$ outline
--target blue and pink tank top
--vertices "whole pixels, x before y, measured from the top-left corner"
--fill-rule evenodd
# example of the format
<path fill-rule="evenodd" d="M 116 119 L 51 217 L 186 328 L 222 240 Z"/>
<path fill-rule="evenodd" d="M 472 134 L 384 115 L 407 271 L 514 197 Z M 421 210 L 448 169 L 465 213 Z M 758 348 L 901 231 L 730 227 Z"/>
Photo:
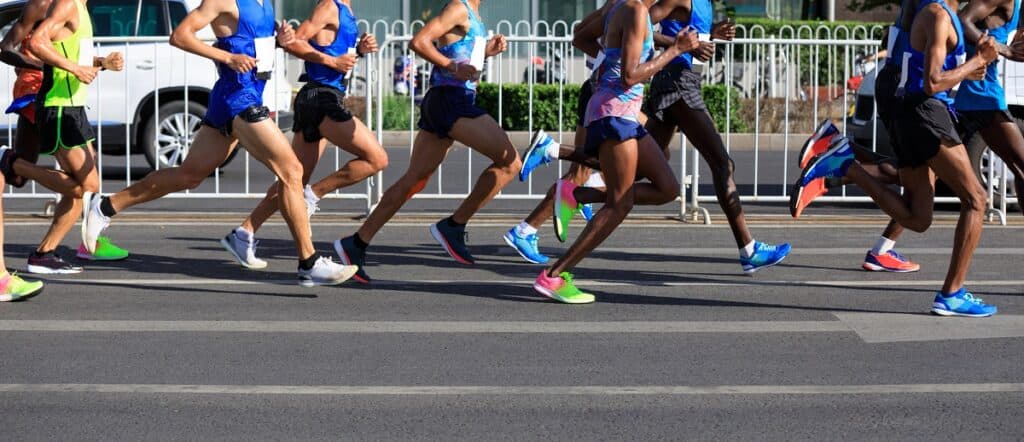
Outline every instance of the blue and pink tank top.
<path fill-rule="evenodd" d="M 606 47 L 601 50 L 605 57 L 594 73 L 594 93 L 588 104 L 586 112 L 585 125 L 589 125 L 593 122 L 608 117 L 616 117 L 638 121 L 643 99 L 644 84 L 637 84 L 627 88 L 624 84 L 622 76 L 622 48 L 610 48 Z M 643 44 L 643 55 L 641 59 L 641 63 L 645 62 L 651 58 L 654 52 L 654 31 L 652 23 L 648 17 L 647 24 L 647 35 Z M 607 35 L 608 25 L 612 17 L 625 2 L 639 0 L 618 0 L 611 8 L 605 16 L 605 32 Z"/>
<path fill-rule="evenodd" d="M 462 64 L 470 63 L 475 44 L 478 38 L 486 38 L 486 27 L 465 0 L 461 0 L 462 4 L 468 9 L 470 25 L 468 31 L 462 39 L 440 48 L 438 52 L 457 63 Z M 455 78 L 454 74 L 442 67 L 434 66 L 431 76 L 431 87 L 446 86 L 457 87 L 475 91 L 477 84 L 477 80 L 461 81 Z"/>

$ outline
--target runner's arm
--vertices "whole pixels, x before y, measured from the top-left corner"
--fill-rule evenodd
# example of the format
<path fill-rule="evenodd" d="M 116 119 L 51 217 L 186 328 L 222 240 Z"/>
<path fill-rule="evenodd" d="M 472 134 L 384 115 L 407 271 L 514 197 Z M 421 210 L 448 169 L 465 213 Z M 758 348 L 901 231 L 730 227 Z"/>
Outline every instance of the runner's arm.
<path fill-rule="evenodd" d="M 948 15 L 938 3 L 930 5 L 918 18 L 923 21 L 922 25 L 928 30 L 924 54 L 924 92 L 928 95 L 933 95 L 939 92 L 949 90 L 956 86 L 973 72 L 984 68 L 988 63 L 980 56 L 981 52 L 956 68 L 948 71 L 943 71 L 942 67 L 948 53 L 947 46 L 949 42 L 952 22 Z"/>
<path fill-rule="evenodd" d="M 650 7 L 650 18 L 653 23 L 659 23 L 670 15 L 676 6 L 673 2 L 665 1 L 660 1 Z M 675 39 L 660 32 L 656 32 L 654 37 L 655 45 L 660 48 L 666 48 L 673 45 Z"/>
<path fill-rule="evenodd" d="M 308 41 L 313 38 L 321 31 L 333 25 L 336 30 L 339 26 L 338 19 L 338 7 L 333 0 L 321 0 L 314 9 L 311 16 L 303 22 L 295 32 L 294 42 L 283 48 L 289 53 L 305 61 L 327 66 L 339 72 L 346 72 L 354 66 L 357 56 L 344 54 L 338 57 L 333 57 L 314 48 Z M 344 62 L 343 59 L 351 59 Z"/>
<path fill-rule="evenodd" d="M 205 43 L 196 36 L 197 32 L 212 23 L 221 14 L 229 11 L 228 7 L 235 7 L 233 1 L 227 0 L 203 0 L 199 7 L 189 13 L 173 32 L 170 38 L 170 44 L 175 47 L 211 60 L 228 65 L 238 72 L 250 71 L 256 67 L 256 62 L 254 58 L 239 54 L 233 54 Z"/>
<path fill-rule="evenodd" d="M 599 41 L 604 32 L 603 22 L 601 18 L 600 10 L 593 12 L 591 15 L 597 14 L 598 19 L 581 22 L 574 28 L 573 39 L 573 46 L 585 53 L 588 56 L 596 58 L 602 49 L 602 47 Z"/>
<path fill-rule="evenodd" d="M 27 57 L 19 50 L 19 46 L 32 31 L 34 25 L 45 18 L 47 11 L 40 1 L 28 1 L 25 6 L 20 17 L 0 42 L 0 61 L 15 67 L 38 70 L 42 70 L 42 64 Z"/>
<path fill-rule="evenodd" d="M 963 27 L 965 43 L 976 45 L 983 35 L 984 30 L 978 28 L 978 23 L 984 23 L 986 18 L 997 12 L 1007 0 L 971 0 L 967 5 L 959 14 Z M 1009 46 L 996 42 L 997 51 L 1002 56 L 1014 61 L 1024 61 L 1024 50 L 1013 51 Z M 1011 5 L 1014 0 L 1010 0 Z"/>
<path fill-rule="evenodd" d="M 620 42 L 622 49 L 622 80 L 628 88 L 650 79 L 670 62 L 681 54 L 697 47 L 697 36 L 687 28 L 676 37 L 674 44 L 651 60 L 641 64 L 640 59 L 643 55 L 643 46 L 646 34 L 648 30 L 647 23 L 649 19 L 647 8 L 636 4 L 631 4 L 623 7 L 622 11 L 613 20 L 619 19 L 623 21 L 622 31 Z"/>
<path fill-rule="evenodd" d="M 77 64 L 77 60 L 73 61 L 57 53 L 52 43 L 56 35 L 67 26 L 73 17 L 77 17 L 77 7 L 74 0 L 54 0 L 47 18 L 43 20 L 33 33 L 29 43 L 29 51 L 45 64 L 65 70 L 80 78 L 90 69 L 94 72 L 99 69 L 92 66 L 81 66 Z"/>
<path fill-rule="evenodd" d="M 411 48 L 415 53 L 429 62 L 452 72 L 456 72 L 458 66 L 456 62 L 443 55 L 433 43 L 469 20 L 468 10 L 457 0 L 453 0 L 442 10 L 441 14 L 427 22 L 423 28 L 414 35 L 410 44 Z"/>

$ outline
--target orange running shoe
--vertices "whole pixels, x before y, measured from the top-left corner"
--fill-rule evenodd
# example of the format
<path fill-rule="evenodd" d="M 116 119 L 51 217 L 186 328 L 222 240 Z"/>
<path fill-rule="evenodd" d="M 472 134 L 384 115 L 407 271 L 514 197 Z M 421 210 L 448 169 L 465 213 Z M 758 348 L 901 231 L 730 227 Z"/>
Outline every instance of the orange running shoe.
<path fill-rule="evenodd" d="M 811 181 L 805 186 L 800 186 L 800 183 L 795 184 L 790 197 L 790 207 L 791 215 L 795 218 L 799 218 L 804 210 L 811 202 L 819 197 L 828 193 L 828 189 L 825 184 L 827 178 L 819 178 Z"/>
<path fill-rule="evenodd" d="M 884 254 L 878 255 L 868 250 L 862 268 L 867 271 L 905 273 L 920 271 L 920 265 L 909 260 L 894 250 L 890 250 Z"/>
<path fill-rule="evenodd" d="M 811 137 L 804 143 L 799 156 L 799 166 L 801 169 L 806 168 L 807 164 L 815 157 L 820 154 L 825 152 L 830 146 L 834 137 L 841 136 L 839 129 L 833 123 L 830 119 L 825 119 L 819 126 Z"/>

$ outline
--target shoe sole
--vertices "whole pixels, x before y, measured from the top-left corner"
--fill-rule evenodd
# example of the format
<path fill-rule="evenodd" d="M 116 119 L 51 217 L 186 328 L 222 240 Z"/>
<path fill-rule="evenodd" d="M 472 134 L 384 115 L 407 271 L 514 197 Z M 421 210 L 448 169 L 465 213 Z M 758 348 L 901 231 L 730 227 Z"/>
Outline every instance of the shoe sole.
<path fill-rule="evenodd" d="M 245 268 L 250 269 L 257 270 L 266 268 L 267 264 L 265 263 L 261 265 L 252 265 L 245 263 L 243 259 L 235 252 L 226 238 L 221 238 L 220 243 L 225 250 L 234 258 L 238 264 Z"/>
<path fill-rule="evenodd" d="M 819 132 L 816 130 L 812 137 L 805 142 L 801 149 L 799 156 L 799 167 L 804 168 L 813 158 L 814 156 L 808 157 L 807 153 L 816 142 L 824 138 L 825 137 L 815 138 Z M 826 122 L 824 120 L 818 127 L 819 127 Z M 836 133 L 839 134 L 838 130 Z"/>
<path fill-rule="evenodd" d="M 92 206 L 92 200 L 94 193 L 90 192 L 84 192 L 82 198 L 83 202 L 81 228 L 81 237 L 82 243 L 91 254 L 95 253 L 95 244 L 94 242 L 91 248 L 87 239 L 88 235 L 88 218 L 89 212 Z"/>
<path fill-rule="evenodd" d="M 43 286 L 38 289 L 34 291 L 24 295 L 5 301 L 1 302 L 22 302 L 34 297 L 40 294 L 45 290 L 45 286 Z"/>
<path fill-rule="evenodd" d="M 933 307 L 930 312 L 938 316 L 949 317 L 969 317 L 976 318 L 989 317 L 995 314 L 996 312 L 984 314 L 972 314 L 953 312 L 952 311 L 935 308 Z"/>
<path fill-rule="evenodd" d="M 543 132 L 538 130 L 534 135 L 530 142 L 530 146 L 525 153 L 523 159 L 524 163 L 539 146 L 540 137 Z M 521 172 L 519 175 L 519 180 L 524 183 L 529 177 L 532 173 L 532 169 L 529 173 L 525 174 Z"/>
<path fill-rule="evenodd" d="M 745 273 L 752 274 L 757 272 L 760 270 L 775 266 L 782 263 L 789 254 L 772 263 L 763 265 L 761 266 L 748 269 L 744 267 L 743 270 Z"/>
<path fill-rule="evenodd" d="M 453 250 L 448 242 L 433 223 L 430 227 L 431 236 L 437 241 L 451 258 L 462 264 L 468 265 L 472 265 L 475 263 L 460 256 Z"/>
<path fill-rule="evenodd" d="M 358 268 L 354 269 L 351 267 L 345 267 L 348 269 L 342 278 L 337 280 L 328 280 L 300 279 L 298 284 L 303 287 L 332 286 L 337 286 L 352 278 L 358 270 Z"/>
<path fill-rule="evenodd" d="M 901 269 L 893 269 L 878 265 L 865 262 L 862 264 L 862 268 L 867 271 L 876 272 L 904 273 L 911 273 L 916 272 L 920 270 L 920 268 L 903 270 Z"/>
<path fill-rule="evenodd" d="M 125 260 L 131 255 L 125 255 L 124 257 L 112 258 L 100 258 L 88 253 L 76 252 L 76 258 L 87 261 L 104 261 L 108 262 L 121 261 Z"/>
<path fill-rule="evenodd" d="M 355 265 L 345 251 L 343 247 L 340 246 L 340 242 L 336 242 L 334 246 L 337 254 L 344 265 Z M 369 284 L 371 280 L 359 276 L 357 271 L 352 278 L 356 281 L 363 284 Z M 363 266 L 358 266 L 361 271 Z"/>
<path fill-rule="evenodd" d="M 27 273 L 39 275 L 56 275 L 77 274 L 81 273 L 85 270 L 83 269 L 66 270 L 62 269 L 53 269 L 46 267 L 41 266 L 27 265 Z"/>
<path fill-rule="evenodd" d="M 576 305 L 593 303 L 596 300 L 592 300 L 581 302 L 576 302 L 562 298 L 553 292 L 545 288 L 539 284 L 535 283 L 533 286 L 536 291 L 544 296 L 548 298 L 564 304 Z"/>
<path fill-rule="evenodd" d="M 507 234 L 503 236 L 504 241 L 513 249 L 525 260 L 530 263 L 535 264 L 546 264 L 547 261 L 543 262 L 537 261 L 529 258 L 523 253 L 515 246 L 513 241 L 509 239 Z"/>

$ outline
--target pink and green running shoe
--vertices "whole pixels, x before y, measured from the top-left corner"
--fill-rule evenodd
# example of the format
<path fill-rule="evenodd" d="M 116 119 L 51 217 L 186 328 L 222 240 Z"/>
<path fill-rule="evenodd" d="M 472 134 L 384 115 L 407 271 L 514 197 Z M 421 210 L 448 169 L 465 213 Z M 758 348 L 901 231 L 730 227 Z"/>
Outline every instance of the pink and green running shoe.
<path fill-rule="evenodd" d="M 100 236 L 97 240 L 95 253 L 89 253 L 84 244 L 80 245 L 76 254 L 77 258 L 84 260 L 97 261 L 117 261 L 126 259 L 130 255 L 128 251 L 112 243 L 108 237 Z"/>
<path fill-rule="evenodd" d="M 11 302 L 23 300 L 39 294 L 43 289 L 43 283 L 40 281 L 25 281 L 16 274 L 12 274 L 5 271 L 3 276 L 0 279 L 0 302 Z"/>
<path fill-rule="evenodd" d="M 570 304 L 586 304 L 595 302 L 595 296 L 591 294 L 583 292 L 574 285 L 573 276 L 570 272 L 562 272 L 558 277 L 551 277 L 547 275 L 547 271 L 545 268 L 536 279 L 533 287 L 536 291 L 544 296 L 563 303 Z"/>
<path fill-rule="evenodd" d="M 578 203 L 573 193 L 578 186 L 568 180 L 559 180 L 556 185 L 554 212 L 554 228 L 557 239 L 561 242 L 565 242 L 567 238 L 567 232 L 569 224 L 575 215 L 581 211 L 581 204 Z"/>

